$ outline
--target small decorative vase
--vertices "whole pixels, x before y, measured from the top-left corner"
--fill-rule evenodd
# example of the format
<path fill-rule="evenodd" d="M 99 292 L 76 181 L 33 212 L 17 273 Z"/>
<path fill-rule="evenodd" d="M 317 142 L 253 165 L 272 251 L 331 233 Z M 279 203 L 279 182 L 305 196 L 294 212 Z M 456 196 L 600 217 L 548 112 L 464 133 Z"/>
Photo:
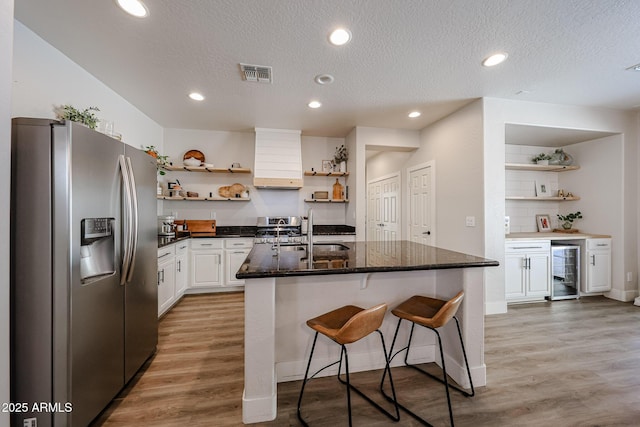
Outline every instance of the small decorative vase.
<path fill-rule="evenodd" d="M 341 161 L 339 165 L 340 167 L 340 172 L 344 173 L 345 171 L 346 173 L 346 161 L 342 161 L 342 163 Z"/>
<path fill-rule="evenodd" d="M 572 227 L 572 223 L 570 222 L 564 222 L 562 225 L 563 229 L 568 230 L 570 230 Z"/>

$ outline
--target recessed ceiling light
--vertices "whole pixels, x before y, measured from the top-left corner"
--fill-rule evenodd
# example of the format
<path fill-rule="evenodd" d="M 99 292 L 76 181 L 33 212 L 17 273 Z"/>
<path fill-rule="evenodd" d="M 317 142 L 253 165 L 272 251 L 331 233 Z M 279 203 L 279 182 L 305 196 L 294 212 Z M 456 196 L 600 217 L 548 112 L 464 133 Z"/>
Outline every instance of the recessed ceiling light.
<path fill-rule="evenodd" d="M 321 107 L 322 106 L 321 102 L 317 101 L 314 100 L 314 101 L 309 102 L 308 106 L 313 109 L 316 109 Z"/>
<path fill-rule="evenodd" d="M 409 118 L 416 118 L 422 115 L 421 114 L 419 111 L 412 111 L 414 112 L 410 112 L 408 115 Z"/>
<path fill-rule="evenodd" d="M 330 84 L 334 82 L 334 78 L 332 75 L 326 74 L 323 74 L 315 76 L 314 81 L 318 84 L 323 85 Z"/>
<path fill-rule="evenodd" d="M 507 59 L 508 54 L 504 52 L 500 52 L 492 55 L 483 60 L 482 65 L 486 67 L 491 67 L 499 64 L 503 62 Z"/>
<path fill-rule="evenodd" d="M 189 94 L 189 98 L 196 101 L 202 101 L 206 98 L 201 94 L 196 92 L 193 92 Z"/>
<path fill-rule="evenodd" d="M 330 43 L 336 46 L 341 46 L 347 43 L 351 40 L 352 35 L 350 31 L 342 28 L 339 28 L 330 33 L 329 38 Z"/>
<path fill-rule="evenodd" d="M 145 5 L 139 0 L 116 0 L 116 2 L 124 11 L 133 16 L 138 17 L 144 17 L 148 16 L 149 12 Z"/>

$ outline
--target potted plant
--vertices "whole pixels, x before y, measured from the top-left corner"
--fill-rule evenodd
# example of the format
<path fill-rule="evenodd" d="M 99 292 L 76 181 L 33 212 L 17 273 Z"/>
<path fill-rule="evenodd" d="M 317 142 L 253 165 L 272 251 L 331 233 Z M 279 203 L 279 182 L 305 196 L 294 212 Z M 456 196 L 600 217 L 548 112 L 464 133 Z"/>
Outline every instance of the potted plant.
<path fill-rule="evenodd" d="M 547 154 L 543 153 L 541 153 L 532 158 L 533 162 L 538 164 L 541 165 L 548 165 L 551 158 L 551 156 Z"/>
<path fill-rule="evenodd" d="M 346 172 L 346 163 L 348 159 L 348 152 L 347 148 L 343 145 L 342 145 L 338 147 L 337 146 L 334 156 L 334 164 L 339 165 L 340 169 L 340 172 Z"/>
<path fill-rule="evenodd" d="M 148 154 L 156 159 L 157 164 L 157 168 L 159 175 L 165 175 L 165 171 L 161 168 L 169 164 L 168 156 L 159 155 L 159 154 L 155 146 L 147 146 L 143 147 L 144 151 Z"/>
<path fill-rule="evenodd" d="M 97 125 L 98 120 L 97 116 L 92 111 L 101 111 L 96 107 L 90 107 L 81 111 L 70 105 L 63 105 L 57 109 L 56 113 L 57 113 L 58 118 L 80 123 L 85 125 L 91 129 L 95 129 Z"/>
<path fill-rule="evenodd" d="M 577 219 L 583 219 L 582 215 L 580 211 L 578 211 L 574 213 L 570 213 L 566 215 L 562 215 L 558 214 L 557 216 L 558 218 L 562 223 L 562 228 L 566 230 L 570 230 L 572 227 L 572 223 Z"/>

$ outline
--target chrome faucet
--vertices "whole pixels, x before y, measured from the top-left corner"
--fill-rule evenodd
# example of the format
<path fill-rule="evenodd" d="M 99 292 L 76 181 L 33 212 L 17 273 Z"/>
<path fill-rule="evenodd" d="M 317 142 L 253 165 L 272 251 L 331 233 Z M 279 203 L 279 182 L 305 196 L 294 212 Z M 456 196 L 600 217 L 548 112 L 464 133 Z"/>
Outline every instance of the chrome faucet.
<path fill-rule="evenodd" d="M 280 219 L 277 224 L 276 229 L 276 242 L 272 245 L 272 249 L 275 249 L 278 256 L 280 253 L 280 233 L 281 225 L 285 225 L 285 223 L 284 219 Z"/>
<path fill-rule="evenodd" d="M 313 248 L 313 211 L 311 208 L 308 210 L 307 217 L 307 228 L 308 250 L 308 255 L 310 260 L 312 260 Z"/>

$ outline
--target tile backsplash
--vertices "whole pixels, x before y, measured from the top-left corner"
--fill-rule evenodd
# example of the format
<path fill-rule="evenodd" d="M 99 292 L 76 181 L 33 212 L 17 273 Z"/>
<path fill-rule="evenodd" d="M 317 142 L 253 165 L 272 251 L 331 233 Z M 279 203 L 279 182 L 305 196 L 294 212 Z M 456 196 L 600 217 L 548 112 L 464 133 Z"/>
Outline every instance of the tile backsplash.
<path fill-rule="evenodd" d="M 505 207 L 505 215 L 510 217 L 510 232 L 537 232 L 536 215 L 541 214 L 548 214 L 551 220 L 552 228 L 557 228 L 557 215 L 559 211 L 558 202 L 542 201 L 506 200 Z M 557 173 L 533 171 L 523 171 L 505 170 L 505 188 L 507 196 L 536 197 L 536 185 L 544 184 L 551 195 L 556 195 L 559 188 Z M 507 163 L 514 163 L 525 164 L 532 163 L 531 159 L 540 152 L 551 153 L 556 149 L 550 147 L 509 145 L 505 145 L 505 159 Z"/>

